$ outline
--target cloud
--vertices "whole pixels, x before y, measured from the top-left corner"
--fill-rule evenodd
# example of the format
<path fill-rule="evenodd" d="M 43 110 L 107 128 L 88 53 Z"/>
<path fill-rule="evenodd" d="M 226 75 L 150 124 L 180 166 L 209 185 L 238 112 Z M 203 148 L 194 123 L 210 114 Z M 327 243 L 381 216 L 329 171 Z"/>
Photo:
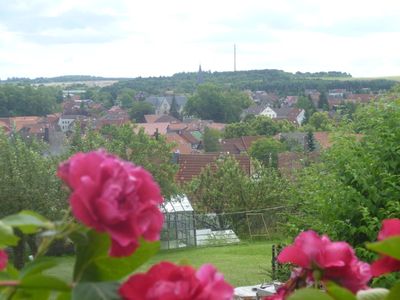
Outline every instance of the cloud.
<path fill-rule="evenodd" d="M 133 1 L 124 0 L 0 0 L 0 77 L 15 76 L 52 76 L 66 74 L 87 74 L 107 76 L 150 76 L 167 75 L 183 71 L 196 71 L 200 62 L 205 70 L 220 71 L 233 70 L 233 44 L 237 43 L 238 69 L 254 69 L 273 68 L 291 71 L 317 71 L 338 70 L 366 76 L 381 75 L 398 75 L 400 46 L 397 42 L 400 28 L 400 20 L 397 15 L 400 10 L 400 1 L 344 0 L 283 0 L 279 1 L 257 0 L 208 0 L 198 1 L 176 0 L 163 1 L 159 0 Z"/>

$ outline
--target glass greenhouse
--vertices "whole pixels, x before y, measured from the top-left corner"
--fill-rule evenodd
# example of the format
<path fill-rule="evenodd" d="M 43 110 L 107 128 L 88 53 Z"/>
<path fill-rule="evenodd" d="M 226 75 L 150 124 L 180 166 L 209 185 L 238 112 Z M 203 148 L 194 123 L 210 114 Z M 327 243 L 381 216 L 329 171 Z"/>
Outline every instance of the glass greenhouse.
<path fill-rule="evenodd" d="M 161 249 L 169 249 L 185 247 L 196 246 L 196 231 L 195 226 L 194 211 L 186 195 L 179 195 L 165 201 L 160 207 L 165 219 L 161 235 Z"/>

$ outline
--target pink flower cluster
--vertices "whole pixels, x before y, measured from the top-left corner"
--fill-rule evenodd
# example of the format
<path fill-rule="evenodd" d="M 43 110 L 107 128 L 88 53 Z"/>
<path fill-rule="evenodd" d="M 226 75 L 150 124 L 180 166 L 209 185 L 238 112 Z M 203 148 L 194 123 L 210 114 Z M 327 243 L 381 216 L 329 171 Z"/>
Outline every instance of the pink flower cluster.
<path fill-rule="evenodd" d="M 3 250 L 0 249 L 0 271 L 4 270 L 6 268 L 8 261 L 8 257 L 7 253 Z"/>
<path fill-rule="evenodd" d="M 151 241 L 158 240 L 163 222 L 163 216 L 158 207 L 163 200 L 158 186 L 147 171 L 128 162 L 123 161 L 101 150 L 88 153 L 79 153 L 73 156 L 67 161 L 59 166 L 58 175 L 72 190 L 70 202 L 74 216 L 87 226 L 101 232 L 106 232 L 110 235 L 112 243 L 110 251 L 110 256 L 126 256 L 132 254 L 139 245 L 138 241 L 140 237 Z M 130 277 L 119 289 L 120 295 L 126 299 L 156 299 L 227 300 L 232 298 L 233 288 L 225 282 L 222 275 L 211 265 L 204 265 L 197 271 L 189 266 L 177 266 L 171 263 L 164 262 L 154 266 L 145 274 L 137 274 Z M 0 267 L 2 267 L 2 256 L 0 251 Z"/>
<path fill-rule="evenodd" d="M 143 169 L 129 162 L 123 161 L 118 158 L 100 150 L 87 153 L 77 153 L 59 167 L 57 175 L 73 190 L 69 200 L 75 217 L 87 226 L 101 232 L 106 232 L 110 235 L 112 243 L 110 251 L 110 256 L 127 256 L 131 254 L 137 249 L 140 236 L 149 241 L 158 241 L 163 222 L 163 216 L 158 207 L 163 200 L 158 186 L 154 181 L 150 173 Z"/>
<path fill-rule="evenodd" d="M 373 276 L 379 276 L 383 274 L 396 271 L 400 271 L 400 261 L 388 256 L 383 255 L 381 258 L 374 262 L 371 266 Z M 387 219 L 382 222 L 382 226 L 381 230 L 378 235 L 378 241 L 384 240 L 388 238 L 396 236 L 400 236 L 400 219 Z"/>
<path fill-rule="evenodd" d="M 137 274 L 133 275 L 120 287 L 119 292 L 123 299 L 130 300 L 156 300 L 160 299 L 177 300 L 228 300 L 232 299 L 233 292 L 233 288 L 225 282 L 222 274 L 218 273 L 214 267 L 208 264 L 204 265 L 197 271 L 190 266 L 180 266 L 167 262 L 162 262 L 152 267 L 146 274 Z"/>
<path fill-rule="evenodd" d="M 326 282 L 332 281 L 350 290 L 354 293 L 361 289 L 367 289 L 367 283 L 371 277 L 371 272 L 369 264 L 359 261 L 350 245 L 344 242 L 331 242 L 327 235 L 319 236 L 315 231 L 307 231 L 298 235 L 293 245 L 286 247 L 279 255 L 277 260 L 281 263 L 291 263 L 300 267 L 296 272 L 301 275 L 296 275 L 278 291 L 278 294 L 267 299 L 285 299 L 285 296 L 298 286 L 298 282 L 304 282 L 304 284 L 310 284 L 316 281 Z"/>

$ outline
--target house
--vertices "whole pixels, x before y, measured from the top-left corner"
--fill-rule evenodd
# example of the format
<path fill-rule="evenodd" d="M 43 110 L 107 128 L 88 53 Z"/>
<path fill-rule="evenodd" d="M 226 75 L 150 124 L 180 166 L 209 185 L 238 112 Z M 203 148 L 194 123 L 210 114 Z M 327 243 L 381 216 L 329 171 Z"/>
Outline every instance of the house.
<path fill-rule="evenodd" d="M 285 106 L 290 107 L 292 107 L 297 104 L 298 100 L 298 96 L 287 96 L 284 100 L 282 104 Z"/>
<path fill-rule="evenodd" d="M 194 136 L 191 132 L 184 130 L 178 133 L 180 136 L 190 144 L 192 149 L 198 149 L 201 143 L 201 140 Z"/>
<path fill-rule="evenodd" d="M 179 169 L 176 178 L 181 184 L 186 183 L 190 181 L 194 178 L 198 176 L 206 166 L 210 165 L 215 169 L 215 162 L 220 158 L 224 156 L 218 153 L 209 153 L 205 154 L 176 154 L 176 161 L 179 165 Z M 250 158 L 246 155 L 230 155 L 238 161 L 239 165 L 246 174 L 250 176 L 251 174 L 251 165 Z"/>
<path fill-rule="evenodd" d="M 257 106 L 252 106 L 245 110 L 244 109 L 243 115 L 252 114 L 256 116 L 267 116 L 272 119 L 281 120 L 286 120 L 297 125 L 301 125 L 305 118 L 305 112 L 303 109 L 287 107 L 279 108 L 272 108 L 267 105 L 255 105 Z"/>
<path fill-rule="evenodd" d="M 97 128 L 101 128 L 102 126 L 109 125 L 115 125 L 120 126 L 126 124 L 130 122 L 130 119 L 128 113 L 124 110 L 118 106 L 114 106 L 108 110 L 105 114 L 105 115 L 99 118 L 97 122 Z"/>
<path fill-rule="evenodd" d="M 174 96 L 151 96 L 147 97 L 144 101 L 151 104 L 155 107 L 155 113 L 156 115 L 169 114 L 173 100 L 175 97 L 175 102 L 177 106 L 177 112 L 182 113 L 185 105 L 187 101 L 187 97 L 185 96 L 176 95 Z"/>
<path fill-rule="evenodd" d="M 375 99 L 376 99 L 376 95 L 372 94 L 350 94 L 346 96 L 346 101 L 354 103 L 368 103 Z"/>
<path fill-rule="evenodd" d="M 203 133 L 206 127 L 214 129 L 221 131 L 223 131 L 226 125 L 227 124 L 222 123 L 218 123 L 211 120 L 204 120 L 188 118 L 183 120 L 183 121 L 187 126 L 186 130 L 191 131 L 198 131 L 202 133 Z"/>
<path fill-rule="evenodd" d="M 139 131 L 142 127 L 144 131 L 147 135 L 152 136 L 162 135 L 166 135 L 168 131 L 169 123 L 139 123 L 135 125 L 138 125 L 134 129 L 135 132 L 139 132 Z"/>
<path fill-rule="evenodd" d="M 63 133 L 67 133 L 67 132 L 71 131 L 74 125 L 75 121 L 78 121 L 82 123 L 87 123 L 91 120 L 86 116 L 82 115 L 61 115 L 57 123 L 59 127 Z"/>
<path fill-rule="evenodd" d="M 335 98 L 343 99 L 345 96 L 347 92 L 346 89 L 332 89 L 328 91 L 328 97 Z"/>
<path fill-rule="evenodd" d="M 185 139 L 178 134 L 174 132 L 171 132 L 166 134 L 166 139 L 167 143 L 171 143 L 175 144 L 175 148 L 174 146 L 173 151 L 174 153 L 185 154 L 189 154 L 193 152 L 193 150 L 191 144 Z"/>
<path fill-rule="evenodd" d="M 248 154 L 248 152 L 253 142 L 254 142 L 262 138 L 264 138 L 264 136 L 243 136 L 238 138 L 222 139 L 219 144 L 221 152 L 229 154 L 240 154 L 244 153 Z"/>
<path fill-rule="evenodd" d="M 263 104 L 271 106 L 273 106 L 279 103 L 279 98 L 276 94 L 272 93 L 269 93 L 265 91 L 256 91 L 252 93 L 251 92 L 251 97 L 255 103 L 259 104 Z"/>
<path fill-rule="evenodd" d="M 288 120 L 288 121 L 297 125 L 301 125 L 304 121 L 305 117 L 305 110 L 298 108 L 274 108 L 274 112 L 276 113 L 276 118 L 274 119 L 281 120 Z"/>
<path fill-rule="evenodd" d="M 153 114 L 151 115 L 144 115 L 144 120 L 145 118 L 146 123 L 167 123 L 165 122 L 172 123 L 180 123 L 181 121 L 172 116 L 164 114 L 162 115 Z"/>

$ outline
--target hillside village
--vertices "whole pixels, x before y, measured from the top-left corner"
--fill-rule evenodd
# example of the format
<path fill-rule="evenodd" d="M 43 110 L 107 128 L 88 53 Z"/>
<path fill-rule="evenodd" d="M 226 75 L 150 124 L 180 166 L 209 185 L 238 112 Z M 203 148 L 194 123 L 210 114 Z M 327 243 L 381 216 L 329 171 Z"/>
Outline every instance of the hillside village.
<path fill-rule="evenodd" d="M 203 120 L 192 116 L 185 116 L 185 106 L 190 96 L 175 93 L 169 90 L 163 95 L 147 95 L 143 92 L 136 93 L 130 101 L 145 103 L 153 108 L 153 114 L 144 114 L 141 122 L 136 122 L 130 117 L 128 108 L 124 108 L 121 102 L 117 102 L 112 106 L 107 108 L 105 104 L 86 97 L 87 91 L 84 87 L 79 89 L 62 89 L 62 111 L 44 116 L 24 116 L 0 118 L 0 126 L 8 135 L 17 133 L 26 139 L 36 138 L 49 144 L 49 154 L 59 155 L 65 152 L 68 147 L 68 138 L 78 125 L 83 135 L 88 130 L 98 131 L 105 126 L 111 125 L 120 126 L 126 124 L 132 124 L 132 130 L 136 132 L 142 130 L 149 136 L 156 139 L 161 136 L 165 138 L 166 142 L 173 145 L 174 162 L 180 165 L 176 180 L 181 183 L 188 182 L 198 175 L 205 166 L 213 163 L 222 155 L 231 155 L 237 159 L 246 174 L 251 175 L 252 168 L 249 156 L 249 150 L 253 142 L 266 137 L 262 134 L 249 136 L 244 134 L 233 138 L 224 138 L 224 130 L 228 124 L 217 122 L 213 120 Z M 251 103 L 239 114 L 242 121 L 254 117 L 267 117 L 276 122 L 282 121 L 291 126 L 288 132 L 275 132 L 272 137 L 278 141 L 293 141 L 297 146 L 296 151 L 287 150 L 278 153 L 277 162 L 277 168 L 284 174 L 290 174 L 294 170 L 300 168 L 310 157 L 312 162 L 317 159 L 318 153 L 331 145 L 330 132 L 315 128 L 312 133 L 315 140 L 314 149 L 307 149 L 307 133 L 304 129 L 304 124 L 310 117 L 309 113 L 299 105 L 299 98 L 308 99 L 308 105 L 314 106 L 314 112 L 326 112 L 328 117 L 334 123 L 343 105 L 361 105 L 371 102 L 380 95 L 372 92 L 367 87 L 355 92 L 346 89 L 336 88 L 322 93 L 315 89 L 307 89 L 303 91 L 302 96 L 294 95 L 281 96 L 276 93 L 264 91 L 243 91 Z M 208 129 L 218 132 L 217 147 L 213 152 L 207 151 L 204 142 L 204 133 Z M 176 116 L 172 116 L 172 110 L 177 112 Z"/>

